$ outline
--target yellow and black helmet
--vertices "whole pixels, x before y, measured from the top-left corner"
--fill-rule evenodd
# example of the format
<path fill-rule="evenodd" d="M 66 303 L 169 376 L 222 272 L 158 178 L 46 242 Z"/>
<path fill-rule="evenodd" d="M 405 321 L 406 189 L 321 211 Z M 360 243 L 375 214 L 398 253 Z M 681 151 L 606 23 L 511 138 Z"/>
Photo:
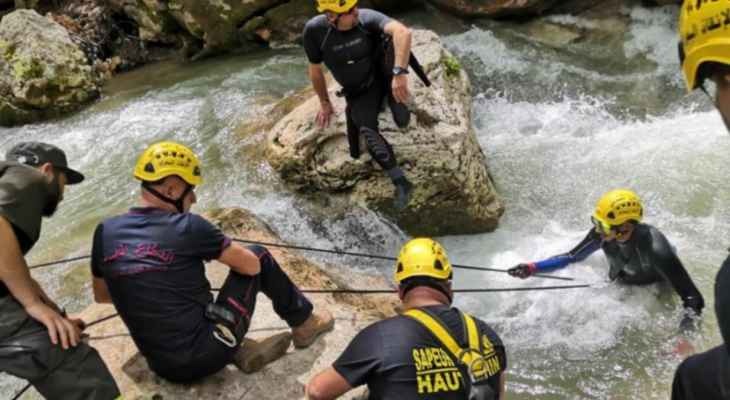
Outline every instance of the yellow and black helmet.
<path fill-rule="evenodd" d="M 703 63 L 710 62 L 715 62 L 723 64 L 730 64 L 730 32 L 727 28 L 726 15 L 730 7 L 730 0 L 685 0 L 680 11 L 679 24 L 680 41 L 679 46 L 679 56 L 686 83 L 689 90 L 695 90 L 707 76 L 699 76 L 698 72 Z"/>
<path fill-rule="evenodd" d="M 626 222 L 640 222 L 643 216 L 643 208 L 641 200 L 633 191 L 626 189 L 617 189 L 604 194 L 597 203 L 595 210 L 592 216 L 592 220 L 597 229 L 608 235 L 614 226 L 618 226 Z"/>
<path fill-rule="evenodd" d="M 327 11 L 339 14 L 345 13 L 351 10 L 355 6 L 357 5 L 358 0 L 317 0 L 317 10 L 321 13 Z"/>
<path fill-rule="evenodd" d="M 429 277 L 441 280 L 449 280 L 452 276 L 452 267 L 445 251 L 439 243 L 429 238 L 417 238 L 406 243 L 402 248 L 397 260 L 395 274 L 395 281 L 399 284 L 406 279 L 414 277 Z"/>
<path fill-rule="evenodd" d="M 164 141 L 149 146 L 139 158 L 136 164 L 134 172 L 134 177 L 144 182 L 156 182 L 166 177 L 175 175 L 178 176 L 190 185 L 197 186 L 202 183 L 200 163 L 196 155 L 187 147 L 181 144 L 169 141 Z"/>

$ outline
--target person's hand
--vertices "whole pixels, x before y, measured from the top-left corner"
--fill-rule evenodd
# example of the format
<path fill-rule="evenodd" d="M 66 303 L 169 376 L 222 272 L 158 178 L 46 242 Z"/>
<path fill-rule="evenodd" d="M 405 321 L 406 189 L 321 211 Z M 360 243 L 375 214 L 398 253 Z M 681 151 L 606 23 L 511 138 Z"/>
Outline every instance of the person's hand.
<path fill-rule="evenodd" d="M 405 74 L 401 74 L 399 75 L 395 75 L 392 80 L 392 93 L 395 100 L 400 103 L 406 103 L 410 96 L 408 84 L 408 76 Z"/>
<path fill-rule="evenodd" d="M 50 340 L 54 345 L 60 344 L 65 351 L 71 346 L 76 347 L 80 340 L 80 330 L 78 324 L 64 317 L 47 305 L 42 302 L 38 301 L 25 309 L 30 316 L 47 327 Z"/>
<path fill-rule="evenodd" d="M 78 328 L 79 332 L 83 332 L 86 328 L 86 324 L 82 319 L 78 318 L 67 318 L 72 324 Z"/>
<path fill-rule="evenodd" d="M 682 358 L 688 358 L 691 354 L 695 353 L 695 348 L 687 339 L 683 338 L 679 338 L 679 339 L 674 349 L 674 354 Z"/>
<path fill-rule="evenodd" d="M 318 127 L 321 129 L 329 126 L 331 118 L 334 113 L 334 109 L 331 102 L 327 101 L 321 103 L 321 107 L 317 115 L 316 120 Z"/>
<path fill-rule="evenodd" d="M 528 278 L 536 272 L 536 266 L 532 263 L 521 263 L 516 266 L 509 269 L 508 270 L 509 275 L 523 279 Z"/>

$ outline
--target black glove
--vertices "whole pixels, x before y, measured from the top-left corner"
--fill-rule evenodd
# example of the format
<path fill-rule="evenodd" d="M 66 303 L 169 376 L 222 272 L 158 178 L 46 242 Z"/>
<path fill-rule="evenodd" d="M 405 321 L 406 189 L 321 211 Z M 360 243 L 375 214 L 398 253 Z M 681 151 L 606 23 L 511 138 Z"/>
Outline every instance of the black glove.
<path fill-rule="evenodd" d="M 526 279 L 532 275 L 536 272 L 536 267 L 534 263 L 521 263 L 516 266 L 507 270 L 509 274 L 514 277 L 518 277 L 522 279 Z"/>

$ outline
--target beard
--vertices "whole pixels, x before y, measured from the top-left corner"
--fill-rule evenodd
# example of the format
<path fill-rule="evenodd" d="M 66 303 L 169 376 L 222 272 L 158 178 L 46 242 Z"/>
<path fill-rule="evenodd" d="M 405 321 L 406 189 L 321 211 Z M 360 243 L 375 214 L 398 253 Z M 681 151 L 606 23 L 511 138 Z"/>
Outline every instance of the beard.
<path fill-rule="evenodd" d="M 58 176 L 55 172 L 54 174 L 54 178 L 49 184 L 49 188 L 45 203 L 42 211 L 42 215 L 48 217 L 52 216 L 56 211 L 58 206 L 62 199 L 60 192 L 60 186 Z"/>

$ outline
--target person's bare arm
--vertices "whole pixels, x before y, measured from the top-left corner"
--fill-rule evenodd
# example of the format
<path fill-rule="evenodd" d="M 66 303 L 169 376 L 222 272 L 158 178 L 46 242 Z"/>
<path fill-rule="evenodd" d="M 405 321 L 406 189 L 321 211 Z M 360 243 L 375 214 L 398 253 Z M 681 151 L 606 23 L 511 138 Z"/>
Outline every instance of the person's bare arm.
<path fill-rule="evenodd" d="M 408 67 L 410 57 L 412 36 L 410 29 L 400 22 L 395 20 L 392 20 L 384 26 L 384 30 L 386 34 L 390 35 L 393 39 L 395 54 L 395 62 L 394 66 L 404 68 Z"/>
<path fill-rule="evenodd" d="M 112 299 L 107 285 L 104 279 L 100 278 L 94 277 L 92 282 L 94 298 L 95 302 L 99 303 L 108 304 L 112 303 Z"/>
<path fill-rule="evenodd" d="M 30 316 L 45 325 L 48 330 L 51 342 L 56 345 L 60 341 L 63 348 L 67 349 L 70 345 L 75 346 L 79 343 L 80 332 L 77 327 L 44 302 L 45 293 L 39 290 L 39 286 L 31 276 L 27 265 L 20 249 L 20 245 L 11 225 L 4 217 L 0 216 L 0 243 L 4 243 L 0 252 L 0 279 L 6 286 L 12 295 L 24 308 Z"/>
<path fill-rule="evenodd" d="M 326 80 L 321 64 L 309 64 L 308 72 L 311 83 L 320 101 L 320 110 L 317 116 L 316 121 L 319 127 L 322 128 L 326 127 L 330 124 L 331 117 L 334 113 L 334 109 L 330 100 L 329 97 Z"/>
<path fill-rule="evenodd" d="M 394 66 L 407 69 L 409 62 L 411 50 L 411 30 L 397 20 L 393 20 L 385 25 L 384 30 L 388 35 L 392 36 L 394 45 L 395 57 Z M 392 81 L 392 90 L 394 99 L 401 103 L 405 103 L 408 99 L 410 95 L 409 91 L 407 75 L 395 75 Z"/>
<path fill-rule="evenodd" d="M 334 368 L 329 367 L 312 378 L 306 386 L 306 400 L 330 400 L 335 399 L 352 389 L 350 385 L 343 376 L 338 373 Z"/>
<path fill-rule="evenodd" d="M 220 262 L 229 266 L 234 271 L 239 273 L 239 274 L 251 276 L 258 274 L 261 268 L 259 258 L 254 253 L 242 246 L 236 243 L 231 243 L 222 253 L 218 260 Z"/>

